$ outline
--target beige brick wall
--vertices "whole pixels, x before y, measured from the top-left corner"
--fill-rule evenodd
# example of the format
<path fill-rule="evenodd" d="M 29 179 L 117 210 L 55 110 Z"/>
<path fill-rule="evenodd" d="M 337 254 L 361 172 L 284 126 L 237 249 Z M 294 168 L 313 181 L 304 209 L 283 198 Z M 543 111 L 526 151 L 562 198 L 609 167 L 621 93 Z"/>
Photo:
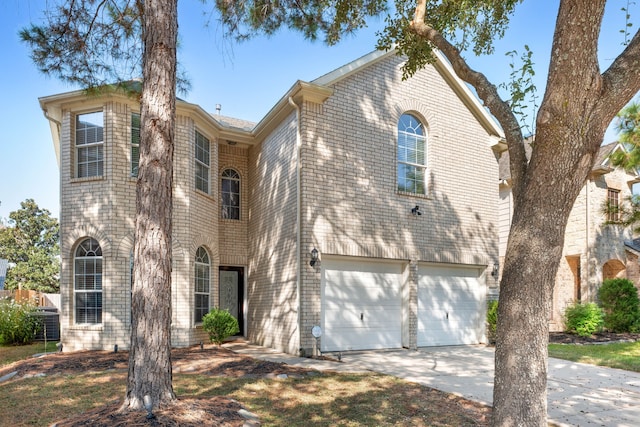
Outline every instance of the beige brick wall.
<path fill-rule="evenodd" d="M 300 103 L 300 182 L 298 182 L 296 137 L 298 125 L 296 112 L 289 113 L 272 131 L 254 146 L 230 146 L 219 135 L 211 120 L 192 107 L 177 112 L 174 166 L 174 186 L 172 304 L 173 311 L 172 344 L 182 346 L 206 340 L 201 328 L 194 324 L 194 260 L 197 247 L 206 247 L 211 259 L 211 306 L 218 305 L 218 266 L 246 266 L 246 325 L 249 340 L 291 353 L 312 347 L 311 326 L 320 324 L 321 306 L 320 266 L 309 267 L 309 251 L 315 247 L 322 254 L 393 259 L 405 265 L 403 344 L 415 348 L 417 328 L 417 262 L 468 264 L 489 272 L 498 258 L 496 212 L 498 167 L 489 135 L 435 68 L 429 67 L 405 82 L 401 78 L 401 58 L 389 57 L 333 85 L 334 94 L 322 105 L 307 100 Z M 135 210 L 135 179 L 130 177 L 129 114 L 139 106 L 120 96 L 66 104 L 62 129 L 61 208 L 62 259 L 63 341 L 71 346 L 65 349 L 128 347 L 130 316 L 130 266 Z M 75 245 L 85 236 L 95 237 L 103 247 L 104 269 L 104 324 L 88 327 L 74 326 L 72 262 Z M 420 117 L 428 131 L 429 193 L 421 197 L 396 192 L 397 121 L 405 111 Z M 71 180 L 73 113 L 101 108 L 105 110 L 105 176 L 97 180 Z M 241 174 L 241 221 L 220 219 L 220 173 L 229 166 Z M 210 194 L 194 190 L 194 143 L 196 129 L 211 142 Z M 422 216 L 411 216 L 411 208 L 419 204 Z M 490 287 L 495 283 L 489 274 L 480 275 Z"/>
<path fill-rule="evenodd" d="M 333 85 L 334 93 L 320 108 L 308 103 L 304 104 L 302 122 L 302 235 L 301 250 L 303 255 L 302 332 L 321 321 L 320 269 L 308 266 L 309 252 L 314 246 L 323 254 L 405 260 L 407 264 L 423 261 L 491 266 L 498 260 L 496 209 L 498 201 L 498 171 L 496 157 L 491 149 L 488 135 L 436 70 L 429 66 L 405 82 L 401 78 L 401 58 L 390 56 L 384 60 Z M 428 132 L 428 156 L 429 192 L 427 196 L 400 195 L 396 190 L 397 121 L 403 112 L 410 112 L 423 120 Z M 416 336 L 416 310 L 409 305 L 409 338 Z M 302 347 L 309 348 L 313 344 L 310 334 L 303 334 Z M 407 274 L 409 289 L 415 288 L 415 275 Z M 421 216 L 411 216 L 411 208 L 420 205 Z M 407 340 L 415 347 L 415 338 Z"/>
<path fill-rule="evenodd" d="M 247 285 L 249 305 L 247 318 L 249 339 L 254 342 L 294 354 L 299 350 L 297 290 L 297 261 L 296 214 L 297 210 L 296 183 L 296 133 L 295 114 L 291 114 L 261 143 L 249 151 L 249 256 L 248 280 Z"/>
<path fill-rule="evenodd" d="M 551 330 L 562 330 L 564 309 L 576 299 L 576 268 L 571 266 L 568 258 L 580 258 L 579 281 L 581 289 L 581 301 L 588 302 L 597 300 L 597 291 L 603 280 L 603 273 L 607 262 L 627 266 L 623 276 L 633 279 L 637 277 L 637 260 L 624 248 L 624 241 L 632 238 L 631 229 L 616 225 L 605 225 L 606 217 L 603 208 L 606 202 L 608 188 L 618 189 L 621 203 L 632 194 L 628 181 L 633 178 L 619 167 L 604 175 L 593 176 L 589 179 L 577 198 L 569 218 L 565 235 L 565 244 L 555 284 L 553 311 L 550 326 Z"/>
<path fill-rule="evenodd" d="M 128 101 L 90 98 L 91 102 L 69 105 L 64 114 L 61 136 L 61 256 L 62 260 L 61 287 L 62 313 L 61 317 L 62 339 L 65 350 L 92 349 L 111 349 L 117 344 L 122 350 L 129 347 L 131 317 L 130 306 L 130 259 L 133 249 L 136 179 L 130 176 L 130 113 L 139 110 L 138 105 Z M 174 162 L 173 269 L 172 276 L 172 341 L 175 346 L 184 346 L 208 339 L 199 327 L 195 326 L 193 312 L 194 288 L 193 282 L 195 251 L 200 246 L 204 246 L 209 253 L 211 261 L 211 306 L 216 304 L 217 268 L 219 264 L 217 200 L 218 168 L 217 141 L 209 124 L 178 114 L 176 125 L 176 138 Z M 73 288 L 73 255 L 78 243 L 87 237 L 94 237 L 103 249 L 103 323 L 99 325 L 76 325 L 74 319 Z M 99 111 L 104 110 L 105 135 L 104 150 L 104 177 L 90 179 L 73 179 L 74 162 L 73 129 L 76 112 Z M 194 189 L 194 148 L 195 128 L 207 136 L 211 142 L 210 195 L 204 194 Z"/>

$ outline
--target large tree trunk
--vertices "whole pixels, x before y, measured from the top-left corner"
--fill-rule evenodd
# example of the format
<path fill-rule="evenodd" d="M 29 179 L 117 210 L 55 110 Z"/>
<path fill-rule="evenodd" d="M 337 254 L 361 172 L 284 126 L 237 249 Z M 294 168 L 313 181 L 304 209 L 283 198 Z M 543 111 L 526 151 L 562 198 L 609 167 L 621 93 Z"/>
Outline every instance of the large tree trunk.
<path fill-rule="evenodd" d="M 536 137 L 530 162 L 526 159 L 523 139 L 517 120 L 507 104 L 501 100 L 496 88 L 480 73 L 470 68 L 458 50 L 427 23 L 429 17 L 425 17 L 425 0 L 418 0 L 411 30 L 434 45 L 447 57 L 458 76 L 472 85 L 503 128 L 510 154 L 514 201 L 514 212 L 500 288 L 495 369 L 493 426 L 547 426 L 547 359 L 548 323 L 555 279 L 563 249 L 566 224 L 575 200 L 589 173 L 607 127 L 615 115 L 640 89 L 640 31 L 635 36 L 606 72 L 600 74 L 597 53 L 598 39 L 606 0 L 561 0 L 554 36 L 547 88 L 537 119 Z"/>
<path fill-rule="evenodd" d="M 135 233 L 134 272 L 132 295 L 132 317 L 131 344 L 126 395 L 122 410 L 143 408 L 146 395 L 154 407 L 167 405 L 176 399 L 172 387 L 171 346 L 171 293 L 172 195 L 176 86 L 177 0 L 144 0 L 143 5 L 143 38 L 144 46 L 143 69 L 143 82 L 141 100 L 141 134 L 139 172 L 137 186 Z"/>
<path fill-rule="evenodd" d="M 500 290 L 496 349 L 493 424 L 497 426 L 547 426 L 547 362 L 548 324 L 556 275 L 563 250 L 566 225 L 573 205 L 591 170 L 608 125 L 615 115 L 637 90 L 640 82 L 638 75 L 638 35 L 605 74 L 600 73 L 597 55 L 598 40 L 606 0 L 562 0 L 558 14 L 546 92 L 537 119 L 536 135 L 531 159 L 528 165 L 520 159 L 512 159 L 511 169 L 520 171 L 514 184 L 514 214 L 509 238 Z M 515 141 L 508 141 L 510 150 Z"/>

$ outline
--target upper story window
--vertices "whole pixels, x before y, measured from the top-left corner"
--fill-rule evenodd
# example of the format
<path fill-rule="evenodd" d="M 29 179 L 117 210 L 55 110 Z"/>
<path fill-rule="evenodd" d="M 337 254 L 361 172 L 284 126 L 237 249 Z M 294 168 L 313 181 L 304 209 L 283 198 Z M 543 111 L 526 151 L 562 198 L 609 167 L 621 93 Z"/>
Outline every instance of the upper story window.
<path fill-rule="evenodd" d="M 195 306 L 195 322 L 198 323 L 202 322 L 202 318 L 209 312 L 210 282 L 210 262 L 208 253 L 203 247 L 199 247 L 196 252 L 195 263 Z"/>
<path fill-rule="evenodd" d="M 103 145 L 104 141 L 103 122 L 103 112 L 92 112 L 94 113 L 80 114 L 76 115 L 75 137 L 76 155 L 76 178 L 103 176 Z"/>
<path fill-rule="evenodd" d="M 398 124 L 397 167 L 397 191 L 419 194 L 426 194 L 426 149 L 427 141 L 425 129 L 421 121 L 411 114 L 403 114 L 400 118 Z"/>
<path fill-rule="evenodd" d="M 222 199 L 221 203 L 222 211 L 222 219 L 229 219 L 240 220 L 240 176 L 238 172 L 232 169 L 226 169 L 222 172 L 221 187 L 221 195 Z"/>
<path fill-rule="evenodd" d="M 102 323 L 102 253 L 100 245 L 95 239 L 87 238 L 80 243 L 75 251 L 74 262 L 74 294 L 75 316 L 75 323 L 80 324 L 97 324 Z"/>
<path fill-rule="evenodd" d="M 210 155 L 210 141 L 196 130 L 195 153 L 195 183 L 196 189 L 200 190 L 206 193 L 209 193 L 209 177 Z"/>
<path fill-rule="evenodd" d="M 608 188 L 607 197 L 607 204 L 606 208 L 608 222 L 616 222 L 620 221 L 620 213 L 619 196 L 620 190 Z"/>
<path fill-rule="evenodd" d="M 132 113 L 131 116 L 131 177 L 138 177 L 139 160 L 140 154 L 139 150 L 140 140 L 140 113 Z"/>

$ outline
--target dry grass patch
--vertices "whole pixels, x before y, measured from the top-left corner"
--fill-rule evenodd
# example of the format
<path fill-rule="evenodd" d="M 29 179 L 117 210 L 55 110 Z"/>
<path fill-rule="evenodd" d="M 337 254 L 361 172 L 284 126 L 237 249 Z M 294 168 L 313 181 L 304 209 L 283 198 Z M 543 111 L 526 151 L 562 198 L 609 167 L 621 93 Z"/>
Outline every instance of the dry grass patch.
<path fill-rule="evenodd" d="M 180 399 L 175 406 L 153 410 L 156 417 L 150 424 L 144 412 L 121 414 L 117 412 L 125 392 L 127 352 L 82 352 L 50 355 L 41 359 L 30 359 L 0 367 L 0 375 L 13 371 L 18 373 L 14 378 L 0 385 L 0 398 L 5 406 L 0 413 L 0 425 L 14 426 L 30 425 L 47 426 L 57 422 L 59 426 L 199 426 L 242 426 L 244 421 L 238 414 L 238 408 L 243 407 L 259 416 L 262 425 L 283 426 L 485 426 L 489 424 L 491 409 L 478 403 L 384 375 L 323 373 L 272 362 L 260 361 L 222 349 L 209 347 L 202 350 L 195 348 L 174 350 L 171 357 L 174 362 L 174 390 Z M 288 378 L 278 379 L 278 374 L 286 374 Z"/>

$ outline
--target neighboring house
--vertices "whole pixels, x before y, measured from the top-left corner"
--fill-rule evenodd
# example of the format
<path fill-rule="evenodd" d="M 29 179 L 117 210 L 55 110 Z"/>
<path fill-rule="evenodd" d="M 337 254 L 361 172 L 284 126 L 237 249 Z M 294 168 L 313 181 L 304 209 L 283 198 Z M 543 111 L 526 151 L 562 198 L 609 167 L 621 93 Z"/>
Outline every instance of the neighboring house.
<path fill-rule="evenodd" d="M 178 100 L 174 168 L 172 309 L 172 345 L 185 347 L 207 339 L 201 327 L 202 316 L 212 307 L 227 308 L 239 321 L 241 333 L 250 341 L 294 354 L 328 351 L 477 343 L 485 341 L 486 294 L 498 283 L 490 274 L 498 259 L 497 225 L 494 213 L 498 200 L 498 152 L 503 148 L 501 130 L 444 59 L 402 81 L 402 59 L 393 53 L 374 52 L 311 82 L 297 81 L 258 124 L 207 113 L 199 106 Z M 61 197 L 61 326 L 64 350 L 128 348 L 131 317 L 130 296 L 140 116 L 137 101 L 115 91 L 95 98 L 78 91 L 40 98 L 41 107 L 49 118 L 60 169 Z M 322 334 L 317 342 L 312 332 L 321 327 Z"/>
<path fill-rule="evenodd" d="M 609 157 L 612 152 L 625 149 L 618 143 L 612 143 L 601 147 L 594 166 L 583 189 L 579 193 L 568 220 L 562 257 L 556 279 L 550 323 L 550 330 L 562 330 L 564 308 L 574 302 L 588 302 L 597 300 L 597 292 L 603 280 L 616 277 L 630 278 L 638 287 L 640 281 L 638 258 L 640 251 L 640 242 L 632 241 L 632 228 L 614 223 L 619 220 L 619 209 L 632 194 L 632 185 L 640 181 L 636 173 L 626 171 L 622 168 L 613 166 Z M 499 211 L 500 233 L 500 254 L 501 266 L 505 255 L 509 230 L 513 209 L 508 151 L 500 158 L 500 206 Z M 530 154 L 530 145 L 527 145 L 527 154 Z"/>
<path fill-rule="evenodd" d="M 6 273 L 8 265 L 8 260 L 4 259 L 0 259 L 0 290 L 4 290 L 4 286 L 6 277 Z"/>

